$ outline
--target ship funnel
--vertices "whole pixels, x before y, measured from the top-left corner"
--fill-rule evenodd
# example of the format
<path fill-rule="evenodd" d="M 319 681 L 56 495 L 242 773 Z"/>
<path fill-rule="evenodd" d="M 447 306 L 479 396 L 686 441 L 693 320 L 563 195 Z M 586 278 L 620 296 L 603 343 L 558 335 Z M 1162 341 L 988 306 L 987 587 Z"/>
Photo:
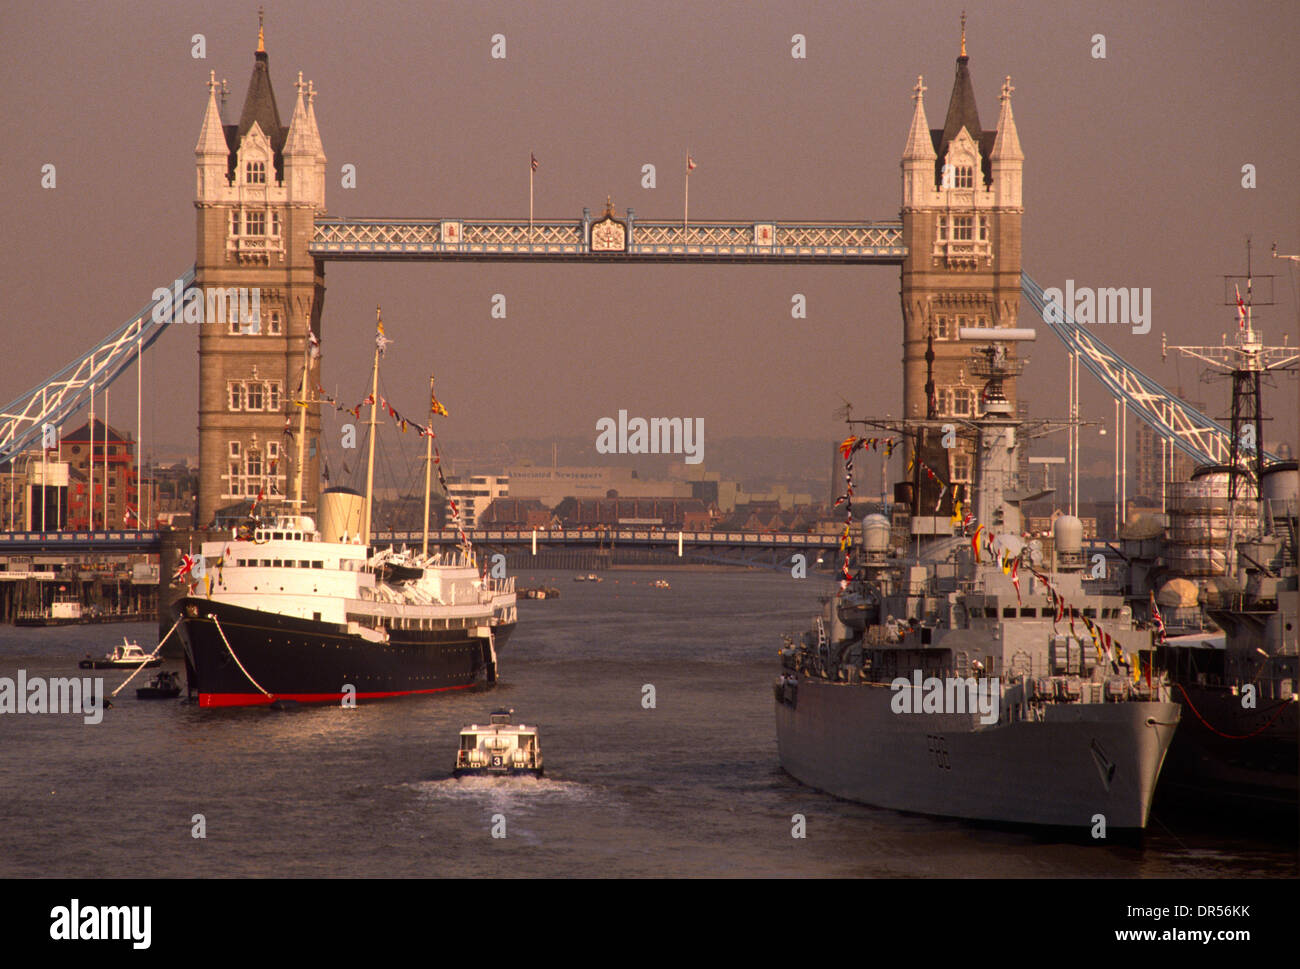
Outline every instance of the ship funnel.
<path fill-rule="evenodd" d="M 319 503 L 320 531 L 322 542 L 341 542 L 344 535 L 355 541 L 361 532 L 361 524 L 364 502 L 363 496 L 353 489 L 344 487 L 331 487 L 320 493 Z"/>

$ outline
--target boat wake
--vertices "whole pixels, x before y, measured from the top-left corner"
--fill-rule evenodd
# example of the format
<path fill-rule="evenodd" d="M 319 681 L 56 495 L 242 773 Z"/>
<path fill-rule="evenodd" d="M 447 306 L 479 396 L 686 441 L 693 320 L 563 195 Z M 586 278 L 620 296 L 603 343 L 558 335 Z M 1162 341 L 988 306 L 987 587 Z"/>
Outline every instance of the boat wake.
<path fill-rule="evenodd" d="M 431 781 L 417 782 L 410 784 L 429 800 L 459 800 L 468 799 L 487 800 L 494 803 L 563 801 L 582 801 L 593 797 L 594 791 L 585 785 L 574 782 L 526 776 L 502 777 L 473 776 L 458 778 L 451 777 Z"/>

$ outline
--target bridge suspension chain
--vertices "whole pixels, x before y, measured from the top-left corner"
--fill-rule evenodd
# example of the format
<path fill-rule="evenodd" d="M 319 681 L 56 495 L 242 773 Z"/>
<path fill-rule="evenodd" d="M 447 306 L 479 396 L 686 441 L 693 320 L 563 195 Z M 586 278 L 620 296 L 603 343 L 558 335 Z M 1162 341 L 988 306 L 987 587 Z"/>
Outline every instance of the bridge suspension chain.
<path fill-rule="evenodd" d="M 0 462 L 8 461 L 41 439 L 42 426 L 47 423 L 58 426 L 86 404 L 93 386 L 97 390 L 111 385 L 132 363 L 137 352 L 150 348 L 173 320 L 180 307 L 174 306 L 158 323 L 153 320 L 154 307 L 162 300 L 151 300 L 148 304 L 97 345 L 40 384 L 13 400 L 0 411 Z M 182 291 L 188 290 L 195 279 L 195 268 L 191 267 L 179 278 Z"/>
<path fill-rule="evenodd" d="M 1199 464 L 1225 464 L 1231 459 L 1231 435 L 1228 429 L 1171 393 L 1154 380 L 1144 374 L 1076 322 L 1067 308 L 1061 307 L 1059 313 L 1046 313 L 1047 300 L 1041 287 L 1026 273 L 1021 272 L 1022 293 L 1043 321 L 1071 352 L 1078 352 L 1081 362 L 1113 394 L 1124 401 L 1127 407 L 1163 437 Z M 1279 461 L 1278 456 L 1265 452 L 1266 461 Z"/>

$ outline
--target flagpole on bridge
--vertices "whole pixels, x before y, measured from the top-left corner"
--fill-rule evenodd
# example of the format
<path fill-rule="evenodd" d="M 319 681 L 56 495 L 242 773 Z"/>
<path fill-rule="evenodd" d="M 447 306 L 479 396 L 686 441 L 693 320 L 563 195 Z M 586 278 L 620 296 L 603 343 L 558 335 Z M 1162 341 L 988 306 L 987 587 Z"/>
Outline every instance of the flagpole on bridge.
<path fill-rule="evenodd" d="M 685 178 L 683 233 L 683 242 L 685 245 L 685 238 L 688 227 L 689 197 L 689 176 L 691 171 L 695 166 L 688 148 L 687 157 L 687 164 Z"/>
<path fill-rule="evenodd" d="M 534 154 L 530 152 L 529 196 L 529 242 L 531 246 L 533 241 L 534 213 L 534 175 L 539 163 Z"/>

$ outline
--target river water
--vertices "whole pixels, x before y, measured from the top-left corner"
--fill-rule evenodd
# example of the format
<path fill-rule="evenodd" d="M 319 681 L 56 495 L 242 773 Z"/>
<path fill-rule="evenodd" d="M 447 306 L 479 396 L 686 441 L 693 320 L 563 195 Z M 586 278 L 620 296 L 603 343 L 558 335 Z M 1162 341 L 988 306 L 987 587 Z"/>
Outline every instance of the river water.
<path fill-rule="evenodd" d="M 77 715 L 0 714 L 0 876 L 446 876 L 1233 877 L 1295 877 L 1295 845 L 1257 839 L 1233 826 L 1155 819 L 1142 844 L 1070 843 L 1042 835 L 911 816 L 849 803 L 803 787 L 782 772 L 777 759 L 771 690 L 782 633 L 803 630 L 830 582 L 772 573 L 615 570 L 600 583 L 574 583 L 573 573 L 521 574 L 520 583 L 559 587 L 559 600 L 520 601 L 520 624 L 501 655 L 501 682 L 494 688 L 363 703 L 356 708 L 202 710 L 178 701 L 141 702 L 133 696 L 148 670 L 123 691 L 98 725 Z M 451 779 L 459 728 L 501 706 L 514 707 L 517 721 L 540 724 L 546 779 Z M 85 652 L 103 653 L 124 635 L 151 649 L 158 633 L 152 625 L 0 629 L 0 676 L 69 676 Z M 795 813 L 806 818 L 806 838 L 791 837 Z M 105 671 L 107 692 L 126 675 Z M 655 578 L 668 578 L 671 590 L 652 588 Z M 643 704 L 653 686 L 654 708 Z"/>

